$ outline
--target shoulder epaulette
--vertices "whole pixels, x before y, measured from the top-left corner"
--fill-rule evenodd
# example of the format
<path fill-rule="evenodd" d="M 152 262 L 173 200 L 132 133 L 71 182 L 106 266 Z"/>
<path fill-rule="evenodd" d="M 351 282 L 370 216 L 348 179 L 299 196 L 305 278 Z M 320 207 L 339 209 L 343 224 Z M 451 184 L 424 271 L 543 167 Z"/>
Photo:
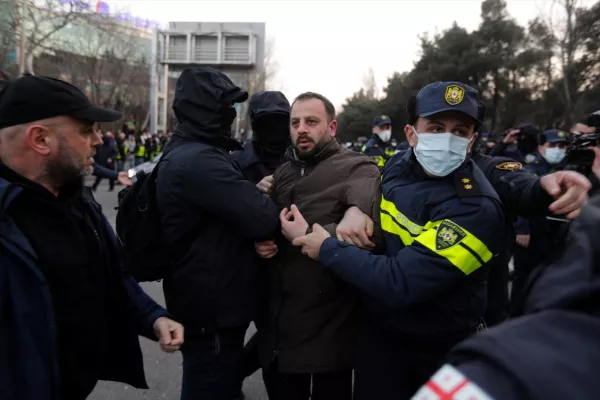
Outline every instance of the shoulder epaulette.
<path fill-rule="evenodd" d="M 454 176 L 455 189 L 459 197 L 468 197 L 481 196 L 482 194 L 479 185 L 473 175 L 467 171 L 460 171 L 462 172 L 455 173 Z"/>

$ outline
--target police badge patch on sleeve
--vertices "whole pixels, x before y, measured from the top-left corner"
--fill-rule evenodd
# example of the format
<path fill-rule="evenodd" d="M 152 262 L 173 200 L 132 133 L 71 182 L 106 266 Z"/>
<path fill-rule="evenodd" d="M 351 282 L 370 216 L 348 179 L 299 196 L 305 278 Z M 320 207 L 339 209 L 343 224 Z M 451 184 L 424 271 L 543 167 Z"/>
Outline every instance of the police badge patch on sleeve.
<path fill-rule="evenodd" d="M 468 380 L 463 374 L 451 365 L 445 364 L 412 398 L 412 400 L 494 400 L 476 385 Z"/>
<path fill-rule="evenodd" d="M 466 236 L 466 234 L 460 226 L 449 220 L 443 220 L 438 227 L 436 238 L 436 250 L 439 251 L 446 250 L 460 243 Z"/>
<path fill-rule="evenodd" d="M 512 171 L 522 169 L 522 164 L 515 161 L 512 161 L 508 162 L 504 162 L 497 165 L 496 164 L 496 168 L 501 170 Z"/>

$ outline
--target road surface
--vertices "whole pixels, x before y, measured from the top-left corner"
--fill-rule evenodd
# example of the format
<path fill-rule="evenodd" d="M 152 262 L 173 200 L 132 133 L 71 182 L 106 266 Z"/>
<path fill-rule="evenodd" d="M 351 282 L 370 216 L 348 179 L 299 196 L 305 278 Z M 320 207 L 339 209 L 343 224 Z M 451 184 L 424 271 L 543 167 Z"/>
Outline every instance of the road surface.
<path fill-rule="evenodd" d="M 144 360 L 145 369 L 149 390 L 139 390 L 123 384 L 108 382 L 100 382 L 88 400 L 178 400 L 180 395 L 182 367 L 181 353 L 168 354 L 161 351 L 157 343 L 148 340 L 140 337 Z M 114 227 L 116 212 L 114 208 L 117 204 L 117 193 L 123 186 L 117 186 L 114 192 L 108 192 L 108 181 L 104 180 L 95 194 L 96 199 L 101 204 L 105 214 Z M 244 381 L 244 393 L 247 400 L 268 400 L 262 380 L 261 372 L 258 372 Z M 164 300 L 161 284 L 157 283 L 141 284 L 147 293 L 158 302 L 164 306 Z M 93 183 L 93 178 L 88 178 L 87 185 Z M 247 335 L 250 336 L 254 331 L 253 326 Z M 118 340 L 117 333 L 114 340 Z"/>

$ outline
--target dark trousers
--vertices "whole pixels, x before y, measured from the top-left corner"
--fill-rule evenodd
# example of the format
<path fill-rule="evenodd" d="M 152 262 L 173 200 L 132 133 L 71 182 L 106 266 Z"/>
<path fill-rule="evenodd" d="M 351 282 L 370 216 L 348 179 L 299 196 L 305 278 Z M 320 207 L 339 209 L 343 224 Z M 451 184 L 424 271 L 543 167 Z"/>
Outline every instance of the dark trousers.
<path fill-rule="evenodd" d="M 95 192 L 96 191 L 101 182 L 104 178 L 100 177 L 97 176 L 93 185 L 92 184 L 92 188 Z M 109 189 L 110 191 L 114 190 L 115 182 L 115 180 L 113 179 L 109 179 Z"/>
<path fill-rule="evenodd" d="M 242 362 L 244 339 L 246 328 L 236 328 L 234 329 L 223 329 L 217 334 L 213 334 L 187 339 L 182 349 L 183 361 L 183 374 L 181 400 L 235 400 L 240 398 L 243 377 Z"/>
<path fill-rule="evenodd" d="M 352 400 L 352 370 L 326 373 L 308 374 L 289 374 L 277 372 L 272 369 L 263 369 L 263 378 L 270 400 Z"/>
<path fill-rule="evenodd" d="M 389 332 L 367 327 L 361 333 L 356 356 L 354 390 L 354 400 L 409 400 L 416 392 L 443 364 L 446 356 L 453 344 L 442 344 L 431 341 L 420 343 L 409 338 L 403 338 Z"/>

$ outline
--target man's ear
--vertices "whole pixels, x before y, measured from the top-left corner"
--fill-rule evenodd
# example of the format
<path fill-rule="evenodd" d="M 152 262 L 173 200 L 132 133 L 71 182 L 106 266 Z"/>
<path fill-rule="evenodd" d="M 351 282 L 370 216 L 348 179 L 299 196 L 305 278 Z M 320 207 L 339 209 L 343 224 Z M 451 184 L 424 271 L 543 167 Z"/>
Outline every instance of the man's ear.
<path fill-rule="evenodd" d="M 31 125 L 27 127 L 25 134 L 26 142 L 29 148 L 33 151 L 41 155 L 45 156 L 49 154 L 51 150 L 51 143 L 53 139 L 48 128 L 41 125 Z"/>
<path fill-rule="evenodd" d="M 330 135 L 331 137 L 335 137 L 337 132 L 337 120 L 332 120 L 330 124 L 329 125 L 330 131 Z"/>
<path fill-rule="evenodd" d="M 418 139 L 415 133 L 413 126 L 409 124 L 407 124 L 404 129 L 404 132 L 408 143 L 409 143 L 410 147 L 414 147 L 413 148 L 417 145 Z"/>

